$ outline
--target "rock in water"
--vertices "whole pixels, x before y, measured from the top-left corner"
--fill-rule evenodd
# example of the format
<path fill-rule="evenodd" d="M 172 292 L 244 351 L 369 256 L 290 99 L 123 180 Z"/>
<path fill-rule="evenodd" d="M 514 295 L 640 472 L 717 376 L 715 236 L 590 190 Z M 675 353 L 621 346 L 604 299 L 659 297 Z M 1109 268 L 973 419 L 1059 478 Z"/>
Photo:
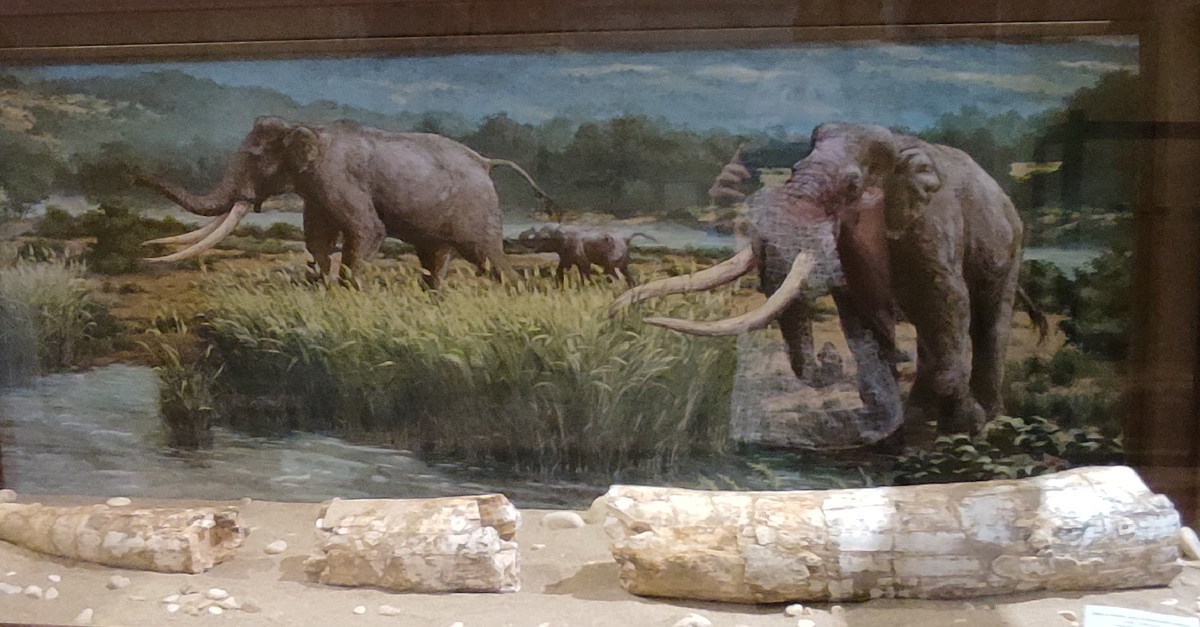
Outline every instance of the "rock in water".
<path fill-rule="evenodd" d="M 1183 553 L 1189 560 L 1200 560 L 1200 537 L 1199 539 L 1196 532 L 1193 528 L 1183 525 L 1180 529 L 1180 546 Z"/>
<path fill-rule="evenodd" d="M 90 625 L 92 622 L 94 613 L 91 608 L 86 608 L 79 613 L 74 619 L 73 622 L 79 625 Z"/>
<path fill-rule="evenodd" d="M 353 608 L 353 613 L 357 615 L 362 615 L 366 613 L 367 609 L 365 606 L 360 605 Z"/>
<path fill-rule="evenodd" d="M 231 595 L 225 590 L 220 588 L 211 588 L 205 595 L 208 599 L 216 601 L 222 600 L 227 598 Z"/>
<path fill-rule="evenodd" d="M 382 605 L 378 608 L 378 614 L 385 616 L 398 616 L 402 614 L 402 610 L 398 608 L 386 604 Z"/>
<path fill-rule="evenodd" d="M 14 594 L 19 594 L 24 590 L 19 586 L 7 583 L 0 583 L 0 593 L 3 593 L 11 595 Z"/>
<path fill-rule="evenodd" d="M 24 594 L 31 598 L 39 599 L 43 598 L 44 594 L 42 588 L 38 586 L 34 585 L 30 585 L 24 589 Z"/>
<path fill-rule="evenodd" d="M 45 592 L 43 597 L 47 600 L 52 600 L 58 598 L 60 592 L 54 587 L 49 587 Z"/>
<path fill-rule="evenodd" d="M 129 578 L 119 575 L 112 575 L 106 585 L 107 589 L 114 590 L 122 589 L 129 586 L 131 582 Z"/>
<path fill-rule="evenodd" d="M 131 500 L 126 497 L 114 497 L 107 500 L 106 504 L 112 507 L 122 507 L 126 506 L 131 505 Z"/>
<path fill-rule="evenodd" d="M 581 528 L 587 524 L 578 513 L 570 511 L 558 511 L 546 515 L 541 522 L 541 526 L 554 530 Z"/>
<path fill-rule="evenodd" d="M 712 627 L 713 623 L 705 617 L 694 613 L 692 613 L 676 622 L 672 627 Z"/>
<path fill-rule="evenodd" d="M 269 555 L 274 555 L 282 553 L 287 550 L 288 546 L 284 540 L 277 540 L 267 545 L 264 549 L 264 552 Z"/>

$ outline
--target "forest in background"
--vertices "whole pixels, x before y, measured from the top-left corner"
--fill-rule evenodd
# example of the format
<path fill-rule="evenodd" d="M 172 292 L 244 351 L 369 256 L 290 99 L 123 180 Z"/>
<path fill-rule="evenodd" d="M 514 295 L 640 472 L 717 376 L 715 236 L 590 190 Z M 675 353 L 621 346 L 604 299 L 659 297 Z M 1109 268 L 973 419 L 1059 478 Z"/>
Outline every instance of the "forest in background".
<path fill-rule="evenodd" d="M 781 131 L 739 136 L 720 130 L 698 131 L 641 115 L 592 120 L 557 117 L 537 125 L 521 123 L 502 112 L 474 121 L 454 113 L 430 111 L 383 114 L 326 100 L 302 104 L 279 92 L 264 88 L 231 87 L 172 70 L 145 73 L 129 78 L 98 78 L 25 82 L 0 73 L 0 184 L 7 198 L 3 206 L 8 215 L 18 215 L 52 193 L 81 194 L 93 200 L 152 198 L 132 188 L 126 175 L 131 167 L 145 168 L 199 190 L 218 180 L 230 153 L 261 114 L 320 124 L 344 118 L 387 130 L 435 132 L 456 139 L 488 156 L 520 162 L 568 211 L 606 214 L 621 218 L 646 216 L 685 223 L 694 222 L 708 203 L 704 191 L 741 143 L 752 147 L 744 157 L 752 166 L 787 167 L 805 154 L 807 138 L 785 137 Z M 1081 89 L 1066 99 L 1061 107 L 1028 117 L 1011 112 L 991 116 L 973 105 L 943 116 L 926 129 L 897 129 L 965 150 L 1011 194 L 1034 234 L 1031 243 L 1108 245 L 1105 216 L 1121 211 L 1134 195 L 1133 142 L 1090 142 L 1084 150 L 1083 215 L 1064 215 L 1052 195 L 1046 206 L 1032 207 L 1030 176 L 1014 178 L 1011 164 L 1031 161 L 1036 140 L 1065 119 L 1067 109 L 1076 109 L 1097 120 L 1137 120 L 1138 77 L 1124 70 L 1103 75 L 1094 87 Z M 495 175 L 502 203 L 507 211 L 527 212 L 537 205 L 527 185 L 510 172 Z"/>

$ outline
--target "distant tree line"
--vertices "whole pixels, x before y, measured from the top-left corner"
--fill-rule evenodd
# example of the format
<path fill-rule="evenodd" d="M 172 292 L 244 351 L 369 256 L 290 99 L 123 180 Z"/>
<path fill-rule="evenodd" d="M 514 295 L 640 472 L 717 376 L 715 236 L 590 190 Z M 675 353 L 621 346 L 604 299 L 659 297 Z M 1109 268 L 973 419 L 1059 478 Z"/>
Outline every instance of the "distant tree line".
<path fill-rule="evenodd" d="M 130 77 L 23 82 L 0 74 L 0 90 L 18 90 L 30 95 L 30 129 L 0 128 L 0 186 L 6 194 L 8 211 L 17 212 L 53 192 L 82 193 L 98 201 L 133 195 L 128 174 L 134 167 L 149 169 L 198 190 L 217 182 L 231 153 L 257 116 L 268 114 L 319 124 L 346 117 L 383 129 L 434 132 L 458 139 L 486 156 L 516 160 L 568 210 L 598 212 L 623 217 L 642 215 L 689 221 L 707 202 L 704 190 L 741 144 L 752 147 L 742 156 L 754 167 L 785 167 L 804 155 L 809 146 L 774 134 L 736 135 L 719 130 L 697 131 L 645 116 L 624 116 L 602 121 L 581 121 L 561 117 L 526 125 L 501 112 L 474 123 L 456 114 L 441 112 L 385 114 L 328 101 L 300 104 L 284 94 L 265 88 L 230 87 L 175 71 L 161 71 Z M 1014 180 L 1009 171 L 1013 162 L 1030 160 L 1037 137 L 1065 117 L 1065 109 L 1080 108 L 1093 119 L 1137 119 L 1138 77 L 1125 71 L 1105 74 L 1095 87 L 1078 90 L 1058 109 L 1027 117 L 1011 112 L 992 116 L 973 106 L 940 117 L 932 127 L 917 132 L 922 138 L 964 149 L 1008 190 L 1029 221 L 1037 223 L 1040 208 L 1030 207 L 1029 180 Z M 1096 142 L 1085 151 L 1084 202 L 1103 211 L 1132 197 L 1135 173 L 1130 142 Z M 495 176 L 504 208 L 522 212 L 537 206 L 527 185 L 506 171 Z M 1069 215 L 1052 228 L 1068 227 Z"/>

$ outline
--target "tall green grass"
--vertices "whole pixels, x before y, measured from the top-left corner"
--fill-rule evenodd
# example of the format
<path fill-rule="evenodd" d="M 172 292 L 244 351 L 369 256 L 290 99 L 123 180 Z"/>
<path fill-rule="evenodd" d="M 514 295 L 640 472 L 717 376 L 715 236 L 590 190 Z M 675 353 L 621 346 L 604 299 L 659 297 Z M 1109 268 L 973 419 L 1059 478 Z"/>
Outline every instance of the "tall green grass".
<path fill-rule="evenodd" d="M 722 452 L 726 447 L 735 356 L 732 339 L 693 338 L 626 319 L 609 320 L 604 313 L 616 293 L 610 286 L 591 284 L 560 289 L 551 278 L 504 285 L 466 278 L 435 294 L 417 288 L 417 271 L 403 268 L 368 274 L 361 290 L 303 285 L 282 274 L 265 272 L 218 275 L 210 279 L 204 332 L 223 368 L 216 385 L 225 420 L 233 427 L 251 432 L 318 431 L 353 437 L 383 433 L 396 445 L 477 462 L 498 462 L 553 474 L 663 467 L 684 456 Z M 727 295 L 706 294 L 675 298 L 656 306 L 655 314 L 711 318 L 729 314 Z"/>
<path fill-rule="evenodd" d="M 83 281 L 83 268 L 78 264 L 62 261 L 39 262 L 17 261 L 14 265 L 0 269 L 0 384 L 15 384 L 34 374 L 43 373 L 69 367 L 80 357 L 98 350 L 105 341 L 104 330 L 111 322 L 105 307 L 93 300 Z"/>

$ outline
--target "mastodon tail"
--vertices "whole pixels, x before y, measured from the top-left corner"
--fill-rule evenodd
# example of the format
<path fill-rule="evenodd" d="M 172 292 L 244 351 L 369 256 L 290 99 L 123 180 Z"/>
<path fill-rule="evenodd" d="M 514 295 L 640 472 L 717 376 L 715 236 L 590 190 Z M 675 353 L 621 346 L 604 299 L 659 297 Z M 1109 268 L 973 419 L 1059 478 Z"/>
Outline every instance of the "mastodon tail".
<path fill-rule="evenodd" d="M 1032 322 L 1038 328 L 1039 334 L 1038 346 L 1043 345 L 1049 333 L 1049 325 L 1046 317 L 1024 290 L 1024 288 L 1018 285 L 1017 290 L 1017 297 L 1025 307 Z"/>
<path fill-rule="evenodd" d="M 636 232 L 624 238 L 626 239 L 626 245 L 628 245 L 634 238 L 638 237 L 642 237 L 651 241 L 655 243 L 659 243 L 657 239 L 649 235 L 640 232 Z"/>
<path fill-rule="evenodd" d="M 545 191 L 541 189 L 529 174 L 519 165 L 511 160 L 501 159 L 489 159 L 486 160 L 490 166 L 505 166 L 511 168 L 519 174 L 528 182 L 538 198 L 543 204 L 548 213 L 558 222 L 562 222 L 562 212 L 561 208 Z"/>

